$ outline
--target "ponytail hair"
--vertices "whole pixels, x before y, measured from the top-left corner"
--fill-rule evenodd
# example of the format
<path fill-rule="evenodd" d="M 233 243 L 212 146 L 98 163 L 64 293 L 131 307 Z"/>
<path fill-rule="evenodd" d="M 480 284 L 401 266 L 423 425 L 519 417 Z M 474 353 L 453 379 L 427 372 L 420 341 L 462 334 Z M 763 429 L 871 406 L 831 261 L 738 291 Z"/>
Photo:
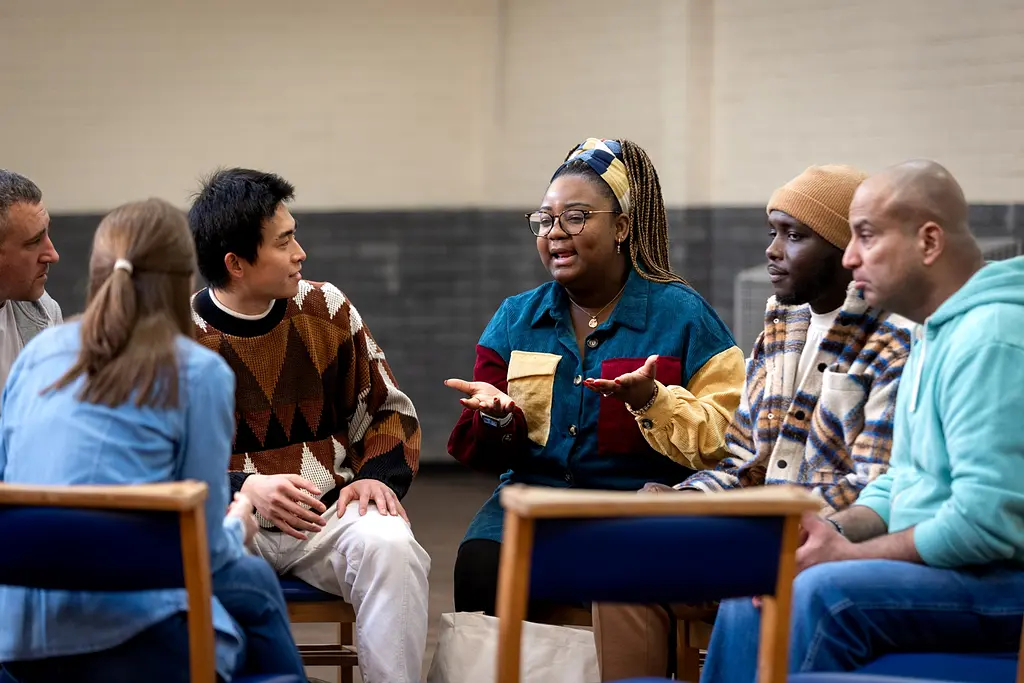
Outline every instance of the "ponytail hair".
<path fill-rule="evenodd" d="M 95 234 L 91 257 L 87 307 L 81 318 L 81 348 L 76 362 L 49 390 L 60 390 L 85 377 L 78 394 L 79 400 L 114 407 L 134 398 L 135 405 L 168 408 L 177 406 L 179 401 L 177 339 L 179 335 L 191 336 L 190 297 L 195 269 L 195 249 L 185 214 L 164 200 L 150 199 L 121 206 L 103 218 Z"/>

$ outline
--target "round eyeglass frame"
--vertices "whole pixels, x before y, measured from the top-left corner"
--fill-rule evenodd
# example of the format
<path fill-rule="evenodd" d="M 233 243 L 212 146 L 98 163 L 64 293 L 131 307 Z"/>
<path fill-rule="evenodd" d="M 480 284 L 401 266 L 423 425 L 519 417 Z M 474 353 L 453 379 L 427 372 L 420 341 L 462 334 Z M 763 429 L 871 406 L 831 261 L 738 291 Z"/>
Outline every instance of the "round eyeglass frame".
<path fill-rule="evenodd" d="M 620 214 L 622 211 L 614 210 L 595 210 L 567 209 L 556 215 L 546 211 L 535 211 L 524 214 L 528 221 L 532 233 L 538 237 L 547 237 L 554 228 L 555 222 L 557 221 L 561 229 L 567 234 L 572 236 L 580 234 L 586 226 L 587 219 L 593 214 Z M 568 228 L 561 220 L 563 215 L 573 213 L 583 214 L 583 221 L 579 229 L 574 231 Z M 550 226 L 546 231 L 539 227 L 539 221 L 537 221 L 538 228 L 534 228 L 535 224 L 533 217 L 542 215 L 547 216 L 552 219 Z"/>

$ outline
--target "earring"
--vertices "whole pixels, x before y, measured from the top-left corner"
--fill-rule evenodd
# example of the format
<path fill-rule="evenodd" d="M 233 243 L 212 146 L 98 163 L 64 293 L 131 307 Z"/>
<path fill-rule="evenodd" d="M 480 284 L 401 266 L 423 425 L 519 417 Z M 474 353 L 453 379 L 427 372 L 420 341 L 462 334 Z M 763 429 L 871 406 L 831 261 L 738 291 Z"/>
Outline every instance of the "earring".
<path fill-rule="evenodd" d="M 616 252 L 617 254 L 621 254 L 621 243 L 617 241 L 616 244 Z"/>

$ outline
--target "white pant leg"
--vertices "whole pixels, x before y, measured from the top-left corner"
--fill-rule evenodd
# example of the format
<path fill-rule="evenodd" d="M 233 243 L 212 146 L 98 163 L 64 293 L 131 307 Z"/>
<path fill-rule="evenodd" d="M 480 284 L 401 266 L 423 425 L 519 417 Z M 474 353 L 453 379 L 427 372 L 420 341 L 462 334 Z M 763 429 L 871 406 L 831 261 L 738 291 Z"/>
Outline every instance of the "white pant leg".
<path fill-rule="evenodd" d="M 327 522 L 324 529 L 304 542 L 290 539 L 301 546 L 301 553 L 287 553 L 289 564 L 278 569 L 281 573 L 289 573 L 321 590 L 340 596 L 353 605 L 356 616 L 356 640 L 361 676 L 366 683 L 419 683 L 426 643 L 428 619 L 428 578 L 430 558 L 414 537 L 409 525 L 401 517 L 381 515 L 372 503 L 365 516 L 359 514 L 358 503 L 349 503 L 340 519 L 334 504 L 322 515 Z"/>
<path fill-rule="evenodd" d="M 276 530 L 271 531 L 260 527 L 254 534 L 247 548 L 255 554 L 263 559 L 280 575 L 284 573 L 283 568 L 288 561 L 289 552 L 292 548 L 292 544 L 285 541 L 300 543 L 302 542 Z"/>

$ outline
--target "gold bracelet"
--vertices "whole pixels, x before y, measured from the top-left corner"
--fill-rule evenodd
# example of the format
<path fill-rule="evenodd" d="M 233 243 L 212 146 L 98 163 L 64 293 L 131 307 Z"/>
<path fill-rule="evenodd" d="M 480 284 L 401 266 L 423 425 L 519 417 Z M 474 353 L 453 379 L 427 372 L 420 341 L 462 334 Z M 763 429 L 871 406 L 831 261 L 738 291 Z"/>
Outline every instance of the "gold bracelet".
<path fill-rule="evenodd" d="M 627 403 L 625 404 L 628 410 L 632 415 L 637 416 L 643 415 L 645 413 L 652 407 L 658 395 L 659 389 L 657 382 L 654 386 L 654 391 L 649 401 L 642 407 L 638 409 L 634 409 Z"/>

